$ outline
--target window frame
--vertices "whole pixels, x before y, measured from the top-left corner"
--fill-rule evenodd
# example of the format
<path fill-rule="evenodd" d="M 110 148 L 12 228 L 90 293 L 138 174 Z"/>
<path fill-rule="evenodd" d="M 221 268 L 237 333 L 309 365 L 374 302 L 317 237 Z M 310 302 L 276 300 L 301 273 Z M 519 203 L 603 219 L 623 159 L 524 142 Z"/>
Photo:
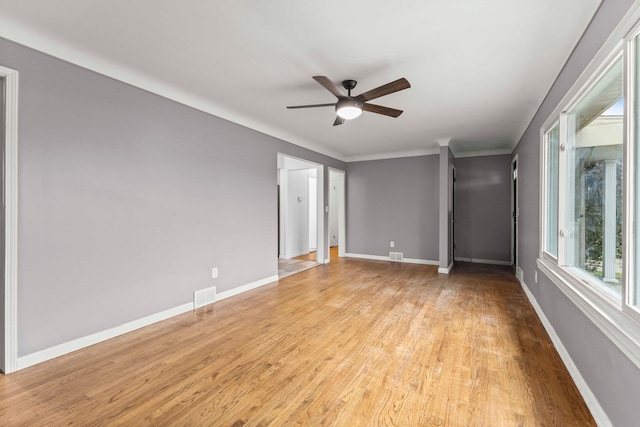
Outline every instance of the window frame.
<path fill-rule="evenodd" d="M 549 200 L 547 192 L 549 185 L 549 166 L 547 163 L 549 152 L 549 135 L 554 128 L 558 127 L 558 163 L 559 165 L 560 141 L 560 118 L 556 118 L 546 129 L 541 127 L 541 138 L 542 142 L 541 151 L 541 190 L 543 188 L 541 200 L 541 227 L 542 231 L 541 238 L 541 250 L 540 256 L 553 262 L 558 262 L 558 257 L 560 250 L 559 228 L 560 198 L 558 193 L 557 217 L 556 222 L 557 228 L 555 231 L 556 235 L 557 255 L 553 254 L 546 249 L 549 224 L 546 215 L 548 210 Z M 560 168 L 558 168 L 558 181 L 559 183 Z"/>
<path fill-rule="evenodd" d="M 640 275 L 640 261 L 634 266 L 636 252 L 640 250 L 640 239 L 635 243 L 635 221 L 640 219 L 640 215 L 636 215 L 636 184 L 640 186 L 640 171 L 634 171 L 634 158 L 640 150 L 634 146 L 639 143 L 636 133 L 640 131 L 640 117 L 633 117 L 634 113 L 640 115 L 640 93 L 636 93 L 640 85 L 640 57 L 640 15 L 640 2 L 636 1 L 591 62 L 540 127 L 540 166 L 539 186 L 540 196 L 538 251 L 537 268 L 555 285 L 640 369 L 640 304 L 636 307 L 632 306 L 633 291 L 632 286 Z M 621 56 L 623 63 L 623 95 L 624 99 L 623 128 L 623 193 L 622 210 L 623 250 L 622 289 L 621 298 L 614 297 L 586 273 L 581 272 L 579 268 L 567 266 L 568 254 L 568 203 L 564 195 L 570 193 L 568 182 L 569 121 L 568 114 L 599 81 L 604 74 Z M 548 174 L 547 135 L 557 124 L 559 128 L 558 185 L 558 256 L 554 257 L 545 249 L 548 223 L 546 216 L 548 199 L 547 184 Z"/>

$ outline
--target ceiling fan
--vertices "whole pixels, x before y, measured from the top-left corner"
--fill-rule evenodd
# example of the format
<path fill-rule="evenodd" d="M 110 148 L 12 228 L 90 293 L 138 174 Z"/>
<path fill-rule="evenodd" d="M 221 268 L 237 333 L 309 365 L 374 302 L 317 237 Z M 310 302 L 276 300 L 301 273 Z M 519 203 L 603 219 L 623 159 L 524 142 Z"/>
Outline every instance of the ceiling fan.
<path fill-rule="evenodd" d="M 333 126 L 344 124 L 345 120 L 349 120 L 358 117 L 364 111 L 385 115 L 391 117 L 398 117 L 404 111 L 396 109 L 368 103 L 368 101 L 396 92 L 412 87 L 404 77 L 397 80 L 368 91 L 356 96 L 351 96 L 351 91 L 358 83 L 354 80 L 343 80 L 342 85 L 347 91 L 347 95 L 344 94 L 335 83 L 325 76 L 314 76 L 313 78 L 331 93 L 339 99 L 336 103 L 293 106 L 288 106 L 287 109 L 296 109 L 335 106 L 337 116 Z"/>

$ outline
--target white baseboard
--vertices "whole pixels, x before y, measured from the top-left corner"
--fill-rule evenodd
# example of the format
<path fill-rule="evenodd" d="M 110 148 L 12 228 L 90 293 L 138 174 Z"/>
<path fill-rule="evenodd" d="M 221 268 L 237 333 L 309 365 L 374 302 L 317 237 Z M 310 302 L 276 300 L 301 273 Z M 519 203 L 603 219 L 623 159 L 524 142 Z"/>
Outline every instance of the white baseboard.
<path fill-rule="evenodd" d="M 511 265 L 511 261 L 493 260 L 481 259 L 475 258 L 455 257 L 455 261 L 466 262 L 485 264 L 498 265 L 504 265 L 508 266 Z"/>
<path fill-rule="evenodd" d="M 438 273 L 443 274 L 449 274 L 451 271 L 453 267 L 454 263 L 452 261 L 447 268 L 438 267 Z"/>
<path fill-rule="evenodd" d="M 346 253 L 342 256 L 347 257 L 374 260 L 387 261 L 391 261 L 390 256 L 383 256 L 362 254 L 350 253 Z M 439 265 L 438 261 L 408 258 L 404 258 L 399 261 L 392 261 L 395 262 L 412 263 L 416 264 L 433 265 Z"/>
<path fill-rule="evenodd" d="M 518 267 L 516 267 L 516 277 L 521 283 L 524 281 L 523 276 L 523 272 L 522 268 Z"/>
<path fill-rule="evenodd" d="M 525 293 L 541 321 L 550 338 L 583 398 L 586 404 L 599 427 L 606 427 L 613 426 L 606 413 L 589 387 L 557 334 L 533 295 L 523 280 L 519 281 Z"/>
<path fill-rule="evenodd" d="M 95 333 L 85 337 L 80 338 L 23 356 L 17 358 L 17 370 L 20 370 L 98 343 L 175 316 L 190 311 L 194 310 L 194 304 L 192 300 L 191 302 L 123 324 L 119 326 Z M 248 291 L 273 282 L 277 280 L 279 276 L 276 275 L 225 291 L 215 295 L 214 302 Z"/>
<path fill-rule="evenodd" d="M 173 308 L 138 319 L 121 325 L 61 344 L 23 356 L 19 357 L 17 361 L 17 370 L 23 369 L 34 365 L 78 350 L 118 336 L 189 311 L 193 310 L 193 302 L 189 302 Z"/>
<path fill-rule="evenodd" d="M 269 277 L 256 281 L 237 287 L 216 294 L 214 302 L 215 302 L 237 295 L 268 284 L 274 282 L 278 280 L 278 275 L 274 275 Z"/>

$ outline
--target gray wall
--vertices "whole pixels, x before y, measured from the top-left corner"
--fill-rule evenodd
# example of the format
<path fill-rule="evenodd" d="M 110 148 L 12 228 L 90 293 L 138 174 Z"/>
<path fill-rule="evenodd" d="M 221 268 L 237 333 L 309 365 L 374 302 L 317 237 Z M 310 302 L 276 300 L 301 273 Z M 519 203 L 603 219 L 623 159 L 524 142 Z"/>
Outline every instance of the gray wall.
<path fill-rule="evenodd" d="M 455 205 L 455 257 L 470 258 L 497 261 L 511 261 L 511 236 L 510 223 L 511 201 L 511 155 L 490 156 L 461 158 L 456 159 Z"/>
<path fill-rule="evenodd" d="M 346 187 L 347 195 L 346 209 L 347 213 L 347 252 L 367 255 L 388 256 L 390 251 L 403 252 L 405 258 L 438 261 L 438 241 L 439 155 L 425 156 L 356 162 L 347 163 Z M 395 241 L 395 248 L 389 248 L 389 241 Z"/>
<path fill-rule="evenodd" d="M 0 38 L 0 64 L 20 72 L 19 131 L 19 280 L 18 321 L 19 357 L 190 302 L 194 290 L 216 285 L 220 292 L 277 274 L 277 213 L 276 172 L 278 151 L 325 165 L 325 178 L 329 167 L 345 170 L 344 163 L 234 124 L 7 41 Z M 214 282 L 210 277 L 212 267 L 219 267 L 219 278 Z"/>
<path fill-rule="evenodd" d="M 538 274 L 538 284 L 534 279 L 539 246 L 539 211 L 540 205 L 539 182 L 540 127 L 583 71 L 633 2 L 629 0 L 604 0 L 598 11 L 516 148 L 518 157 L 520 204 L 520 222 L 519 256 L 524 280 L 532 292 L 594 394 L 615 426 L 638 426 L 638 404 L 640 393 L 640 371 L 542 274 Z"/>

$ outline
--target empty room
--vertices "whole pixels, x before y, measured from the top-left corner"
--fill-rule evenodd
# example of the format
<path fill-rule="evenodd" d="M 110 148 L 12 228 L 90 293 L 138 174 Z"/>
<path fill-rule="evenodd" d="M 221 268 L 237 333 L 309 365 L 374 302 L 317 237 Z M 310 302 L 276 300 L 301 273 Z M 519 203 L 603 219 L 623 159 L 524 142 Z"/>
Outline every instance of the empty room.
<path fill-rule="evenodd" d="M 0 356 L 0 424 L 8 426 L 102 425 L 239 426 L 329 425 L 334 426 L 637 426 L 640 389 L 640 160 L 638 145 L 640 86 L 640 0 L 421 1 L 227 2 L 0 0 L 0 142 L 2 149 Z"/>

